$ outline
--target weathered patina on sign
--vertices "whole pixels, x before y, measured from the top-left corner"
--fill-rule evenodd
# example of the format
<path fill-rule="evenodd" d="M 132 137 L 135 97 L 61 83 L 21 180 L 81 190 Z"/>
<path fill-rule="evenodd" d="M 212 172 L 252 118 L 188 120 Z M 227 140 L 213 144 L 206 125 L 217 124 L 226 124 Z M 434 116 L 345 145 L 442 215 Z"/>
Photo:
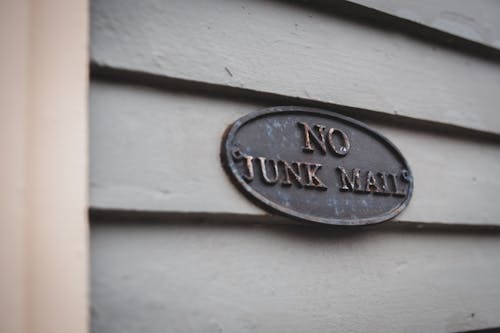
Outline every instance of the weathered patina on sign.
<path fill-rule="evenodd" d="M 413 178 L 408 164 L 398 149 L 384 137 L 359 121 L 328 111 L 302 107 L 289 106 L 268 108 L 242 117 L 229 127 L 224 135 L 221 150 L 222 163 L 229 176 L 244 194 L 265 209 L 303 220 L 338 225 L 361 225 L 381 222 L 394 217 L 408 205 L 413 190 Z"/>

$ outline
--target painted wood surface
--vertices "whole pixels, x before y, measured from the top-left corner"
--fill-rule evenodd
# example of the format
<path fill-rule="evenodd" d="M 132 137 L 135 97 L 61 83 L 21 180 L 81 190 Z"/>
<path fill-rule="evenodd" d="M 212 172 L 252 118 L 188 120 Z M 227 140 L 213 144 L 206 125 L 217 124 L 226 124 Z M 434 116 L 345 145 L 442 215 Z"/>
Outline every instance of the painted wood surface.
<path fill-rule="evenodd" d="M 109 333 L 198 332 L 461 332 L 477 329 L 500 326 L 500 279 L 499 234 L 491 231 L 482 233 L 444 229 L 381 227 L 350 231 L 329 228 L 306 228 L 298 226 L 254 225 L 251 221 L 244 224 L 217 224 L 217 219 L 202 223 L 171 220 L 169 224 L 119 220 L 114 221 L 95 221 L 92 225 L 91 245 L 92 331 Z"/>
<path fill-rule="evenodd" d="M 500 134 L 500 119 L 497 110 L 500 100 L 500 62 L 452 49 L 388 28 L 383 29 L 330 11 L 321 11 L 307 3 L 276 1 L 223 1 L 97 0 L 92 2 L 91 62 L 101 70 L 112 67 L 118 81 L 93 80 L 90 93 L 91 268 L 92 332 L 368 332 L 456 332 L 499 326 L 499 237 L 497 228 L 476 227 L 500 225 L 500 207 L 496 199 L 500 189 L 500 142 L 483 132 Z M 220 165 L 219 150 L 222 133 L 234 120 L 257 109 L 289 102 L 293 97 L 301 106 L 317 102 L 367 123 L 395 143 L 408 160 L 415 177 L 414 196 L 407 210 L 392 223 L 353 230 L 296 225 L 294 221 L 276 219 L 252 204 L 234 188 Z M 154 75 L 156 83 L 144 82 L 145 73 Z"/>
<path fill-rule="evenodd" d="M 236 190 L 221 167 L 219 152 L 222 134 L 228 125 L 247 113 L 269 106 L 257 99 L 244 100 L 223 96 L 202 95 L 189 92 L 97 80 L 92 82 L 90 99 L 91 121 L 91 174 L 91 207 L 97 209 L 126 210 L 150 212 L 218 213 L 260 216 L 266 213 L 250 202 Z M 414 194 L 410 206 L 395 220 L 410 222 L 486 225 L 496 225 L 500 223 L 500 207 L 496 198 L 500 188 L 500 146 L 498 142 L 457 134 L 441 133 L 441 129 L 425 130 L 409 126 L 366 121 L 375 129 L 390 139 L 403 153 L 411 166 L 415 180 Z"/>
<path fill-rule="evenodd" d="M 150 0 L 140 1 L 97 0 L 92 2 L 91 43 L 91 61 L 96 64 L 132 71 L 151 73 L 161 76 L 235 87 L 248 90 L 297 97 L 307 100 L 350 106 L 385 113 L 449 124 L 493 133 L 500 133 L 500 119 L 497 108 L 500 103 L 500 67 L 498 61 L 474 56 L 408 36 L 402 31 L 379 28 L 307 5 L 280 1 L 170 1 Z"/>
<path fill-rule="evenodd" d="M 349 0 L 352 2 L 385 12 L 398 17 L 430 27 L 479 43 L 499 49 L 500 49 L 500 22 L 497 17 L 500 12 L 500 2 L 493 0 L 470 1 L 466 0 L 442 0 L 438 1 L 430 0 L 421 0 L 417 1 L 407 0 Z"/>

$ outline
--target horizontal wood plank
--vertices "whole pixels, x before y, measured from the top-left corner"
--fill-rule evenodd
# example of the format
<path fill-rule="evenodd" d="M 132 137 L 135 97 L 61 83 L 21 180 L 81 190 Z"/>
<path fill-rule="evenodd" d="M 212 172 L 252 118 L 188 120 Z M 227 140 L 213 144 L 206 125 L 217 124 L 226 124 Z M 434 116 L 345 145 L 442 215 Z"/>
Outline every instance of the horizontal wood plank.
<path fill-rule="evenodd" d="M 262 103 L 241 100 L 130 84 L 120 84 L 97 80 L 92 82 L 90 103 L 91 117 L 91 167 L 91 207 L 96 209 L 133 210 L 148 212 L 178 212 L 242 214 L 260 216 L 266 213 L 243 197 L 234 187 L 222 169 L 219 158 L 220 140 L 226 127 L 243 115 L 269 105 Z M 395 220 L 409 222 L 484 225 L 500 225 L 500 207 L 496 198 L 500 188 L 500 143 L 459 135 L 449 135 L 435 131 L 425 131 L 406 126 L 391 125 L 370 121 L 367 123 L 390 139 L 405 155 L 414 173 L 415 183 L 414 195 L 409 207 Z"/>
<path fill-rule="evenodd" d="M 149 223 L 145 220 L 124 223 L 118 220 L 93 222 L 91 237 L 92 331 L 112 333 L 143 333 L 146 327 L 153 332 L 171 331 L 180 333 L 221 331 L 229 332 L 462 332 L 500 326 L 500 258 L 499 233 L 456 232 L 449 228 L 437 232 L 426 228 L 409 230 L 380 227 L 360 230 L 309 228 L 296 226 L 217 224 L 217 219 L 204 223 L 177 221 L 166 224 Z"/>
<path fill-rule="evenodd" d="M 421 0 L 417 1 L 407 0 L 349 0 L 350 2 L 359 4 L 414 22 L 454 35 L 459 37 L 495 48 L 500 50 L 500 22 L 497 18 L 500 13 L 500 2 L 493 0 L 470 1 L 466 0 L 442 0 L 438 1 L 430 0 Z"/>
<path fill-rule="evenodd" d="M 500 102 L 500 67 L 498 61 L 489 60 L 416 39 L 395 30 L 379 28 L 301 4 L 278 1 L 170 1 L 150 0 L 140 1 L 97 0 L 92 2 L 91 61 L 99 65 L 233 87 L 353 107 L 454 125 L 492 133 L 500 133 L 500 118 L 496 109 Z"/>

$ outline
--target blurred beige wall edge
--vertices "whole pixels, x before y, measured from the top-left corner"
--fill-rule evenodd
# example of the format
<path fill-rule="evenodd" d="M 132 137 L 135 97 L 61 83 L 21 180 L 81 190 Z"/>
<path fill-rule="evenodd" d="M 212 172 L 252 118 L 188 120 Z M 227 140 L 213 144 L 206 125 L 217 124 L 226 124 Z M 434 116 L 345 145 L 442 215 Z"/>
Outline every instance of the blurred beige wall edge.
<path fill-rule="evenodd" d="M 88 328 L 88 268 L 87 177 L 87 109 L 88 61 L 87 53 L 88 31 L 88 4 L 86 0 L 65 1 L 61 0 L 8 0 L 0 2 L 0 41 L 2 55 L 0 65 L 0 249 L 0 331 L 12 333 L 25 332 L 86 332 Z"/>

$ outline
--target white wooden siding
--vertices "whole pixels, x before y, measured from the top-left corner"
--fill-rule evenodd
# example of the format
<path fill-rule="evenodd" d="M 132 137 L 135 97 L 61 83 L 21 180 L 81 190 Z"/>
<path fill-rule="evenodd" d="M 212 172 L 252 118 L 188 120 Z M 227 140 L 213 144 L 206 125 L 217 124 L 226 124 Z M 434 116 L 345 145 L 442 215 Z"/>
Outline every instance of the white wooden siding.
<path fill-rule="evenodd" d="M 455 332 L 500 326 L 500 275 L 499 244 L 500 206 L 497 197 L 500 192 L 500 59 L 444 46 L 395 28 L 370 25 L 360 17 L 319 9 L 313 1 L 96 0 L 92 1 L 91 60 L 94 69 L 90 95 L 90 159 L 92 332 L 375 332 Z M 261 108 L 282 104 L 319 106 L 360 119 L 389 138 L 407 157 L 415 178 L 414 195 L 408 208 L 393 221 L 370 227 L 349 229 L 305 224 L 271 216 L 250 202 L 232 185 L 220 165 L 219 152 L 223 130 L 237 118 Z M 466 39 L 471 36 L 440 28 Z M 486 19 L 482 28 L 496 25 Z M 467 7 L 450 5 L 453 12 Z"/>
<path fill-rule="evenodd" d="M 478 1 L 462 0 L 421 0 L 417 1 L 411 0 L 350 0 L 350 2 L 360 4 L 414 22 L 469 40 L 495 48 L 500 49 L 500 20 L 498 20 L 498 14 L 500 10 L 500 2 L 496 0 L 482 0 Z"/>
<path fill-rule="evenodd" d="M 399 31 L 378 28 L 349 20 L 307 6 L 278 1 L 187 1 L 179 0 L 165 1 L 155 0 L 135 1 L 97 0 L 92 2 L 92 33 L 91 58 L 94 63 L 119 69 L 151 73 L 163 76 L 216 84 L 360 108 L 385 113 L 455 125 L 500 134 L 500 118 L 497 113 L 500 102 L 500 62 L 476 57 L 412 38 Z"/>
<path fill-rule="evenodd" d="M 320 333 L 327 332 L 457 332 L 500 326 L 500 278 L 500 266 L 498 233 L 479 233 L 447 230 L 386 228 L 382 227 L 353 231 L 287 226 L 217 224 L 213 219 L 205 223 L 190 223 L 175 220 L 153 224 L 143 220 L 125 222 L 119 218 L 115 223 L 96 221 L 92 226 L 91 249 L 93 332 L 119 333 L 194 332 L 300 332 Z"/>
<path fill-rule="evenodd" d="M 241 116 L 266 106 L 255 99 L 253 103 L 234 99 L 199 95 L 193 93 L 151 88 L 139 85 L 121 84 L 93 81 L 91 85 L 91 204 L 93 208 L 165 212 L 221 213 L 260 215 L 266 214 L 237 191 L 224 173 L 219 158 L 220 141 L 225 128 Z M 500 178 L 494 176 L 500 173 L 500 143 L 479 139 L 472 140 L 467 136 L 443 134 L 381 123 L 367 122 L 398 146 L 408 160 L 414 174 L 415 182 L 414 196 L 408 208 L 396 220 L 414 222 L 489 225 L 500 224 L 500 206 L 495 198 L 500 191 Z"/>

